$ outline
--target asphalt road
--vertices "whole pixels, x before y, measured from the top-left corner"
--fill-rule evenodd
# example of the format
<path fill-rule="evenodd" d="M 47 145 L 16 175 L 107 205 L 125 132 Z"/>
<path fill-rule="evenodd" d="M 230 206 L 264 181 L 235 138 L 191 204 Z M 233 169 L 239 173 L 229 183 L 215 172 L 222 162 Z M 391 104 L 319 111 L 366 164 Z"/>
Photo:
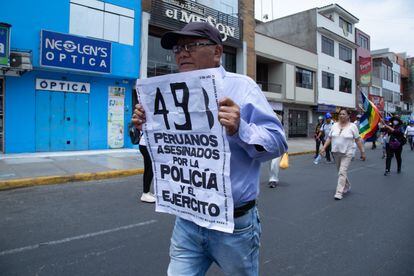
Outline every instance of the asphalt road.
<path fill-rule="evenodd" d="M 275 189 L 268 189 L 264 180 L 262 184 L 259 206 L 263 230 L 260 263 L 260 275 L 414 275 L 414 153 L 405 149 L 403 155 L 403 172 L 397 175 L 394 158 L 392 175 L 383 177 L 384 161 L 380 157 L 380 150 L 367 150 L 368 158 L 366 162 L 356 160 L 352 163 L 349 174 L 353 189 L 342 201 L 335 201 L 333 197 L 337 179 L 335 165 L 329 164 L 313 165 L 311 155 L 290 157 L 290 169 L 281 172 L 281 185 Z M 139 203 L 137 195 L 141 190 L 141 176 L 126 178 L 27 188 L 0 192 L 0 275 L 165 275 L 169 259 L 168 255 L 169 241 L 174 219 L 171 215 L 154 213 L 154 205 Z M 217 267 L 213 266 L 207 275 L 222 275 Z M 267 177 L 264 168 L 262 181 Z"/>

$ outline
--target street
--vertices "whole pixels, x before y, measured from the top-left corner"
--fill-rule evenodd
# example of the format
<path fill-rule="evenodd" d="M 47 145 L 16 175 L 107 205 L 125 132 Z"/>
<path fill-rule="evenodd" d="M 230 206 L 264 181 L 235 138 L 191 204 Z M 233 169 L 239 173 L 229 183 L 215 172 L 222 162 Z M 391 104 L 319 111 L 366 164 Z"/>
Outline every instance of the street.
<path fill-rule="evenodd" d="M 337 180 L 335 165 L 322 162 L 316 166 L 312 163 L 312 155 L 290 156 L 290 168 L 280 172 L 281 183 L 276 189 L 268 189 L 266 178 L 266 167 L 263 171 L 259 206 L 263 232 L 261 242 L 260 275 L 414 275 L 414 153 L 405 145 L 403 155 L 403 166 L 401 175 L 396 173 L 396 162 L 393 158 L 390 176 L 383 176 L 385 160 L 381 158 L 381 149 L 372 150 L 367 148 L 367 161 L 354 160 L 349 170 L 349 176 L 353 189 L 340 202 L 333 199 Z M 154 213 L 154 205 L 141 203 L 138 199 L 142 189 L 142 175 L 125 178 L 34 187 L 0 192 L 0 275 L 166 275 L 168 258 L 169 241 L 174 221 L 171 215 Z M 218 267 L 213 266 L 207 275 L 222 275 Z"/>

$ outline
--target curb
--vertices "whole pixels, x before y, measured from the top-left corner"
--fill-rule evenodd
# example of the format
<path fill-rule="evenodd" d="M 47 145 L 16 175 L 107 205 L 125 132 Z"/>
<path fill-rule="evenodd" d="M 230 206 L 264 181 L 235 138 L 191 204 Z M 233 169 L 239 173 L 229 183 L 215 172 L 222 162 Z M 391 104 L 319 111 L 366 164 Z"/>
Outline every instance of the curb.
<path fill-rule="evenodd" d="M 62 184 L 70 182 L 85 181 L 97 180 L 114 178 L 121 177 L 125 177 L 134 175 L 143 174 L 144 169 L 140 168 L 141 169 L 117 170 L 107 171 L 103 172 L 91 173 L 80 173 L 71 175 L 63 176 L 49 176 L 30 178 L 13 179 L 9 180 L 0 181 L 0 190 L 6 190 L 25 187 L 45 185 L 58 184 Z"/>
<path fill-rule="evenodd" d="M 98 180 L 130 176 L 143 174 L 145 169 L 141 168 L 139 169 L 115 170 L 93 173 L 79 173 L 71 175 L 61 176 L 46 176 L 30 178 L 12 179 L 8 180 L 0 181 L 0 191 L 26 187 L 46 185 L 59 184 L 64 184 L 69 182 L 86 181 Z M 289 153 L 289 156 L 294 156 L 310 154 L 316 152 L 313 150 L 309 151 L 297 152 Z"/>

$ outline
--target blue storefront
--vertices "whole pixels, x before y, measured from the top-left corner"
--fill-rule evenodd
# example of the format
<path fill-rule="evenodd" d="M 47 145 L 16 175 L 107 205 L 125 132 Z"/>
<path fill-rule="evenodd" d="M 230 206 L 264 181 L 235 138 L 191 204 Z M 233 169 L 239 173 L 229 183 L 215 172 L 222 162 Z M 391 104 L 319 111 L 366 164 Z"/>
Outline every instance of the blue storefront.
<path fill-rule="evenodd" d="M 0 20 L 10 26 L 10 61 L 8 65 L 0 65 L 0 152 L 7 153 L 87 150 L 132 147 L 127 134 L 127 126 L 132 113 L 135 98 L 134 83 L 139 74 L 141 5 L 139 0 L 75 0 L 53 1 L 41 0 L 37 1 L 8 1 L 0 6 Z"/>

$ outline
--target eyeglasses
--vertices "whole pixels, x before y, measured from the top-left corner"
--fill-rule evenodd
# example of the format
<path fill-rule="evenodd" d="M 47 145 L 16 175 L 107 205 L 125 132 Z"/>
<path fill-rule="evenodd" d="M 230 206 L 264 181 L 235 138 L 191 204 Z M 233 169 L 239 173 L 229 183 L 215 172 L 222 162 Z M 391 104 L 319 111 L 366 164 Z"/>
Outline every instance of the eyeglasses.
<path fill-rule="evenodd" d="M 203 46 L 216 45 L 215 43 L 209 42 L 193 42 L 195 43 L 190 43 L 182 45 L 174 45 L 172 48 L 173 53 L 175 54 L 179 54 L 180 52 L 184 50 L 187 52 L 194 52 L 197 46 Z"/>

